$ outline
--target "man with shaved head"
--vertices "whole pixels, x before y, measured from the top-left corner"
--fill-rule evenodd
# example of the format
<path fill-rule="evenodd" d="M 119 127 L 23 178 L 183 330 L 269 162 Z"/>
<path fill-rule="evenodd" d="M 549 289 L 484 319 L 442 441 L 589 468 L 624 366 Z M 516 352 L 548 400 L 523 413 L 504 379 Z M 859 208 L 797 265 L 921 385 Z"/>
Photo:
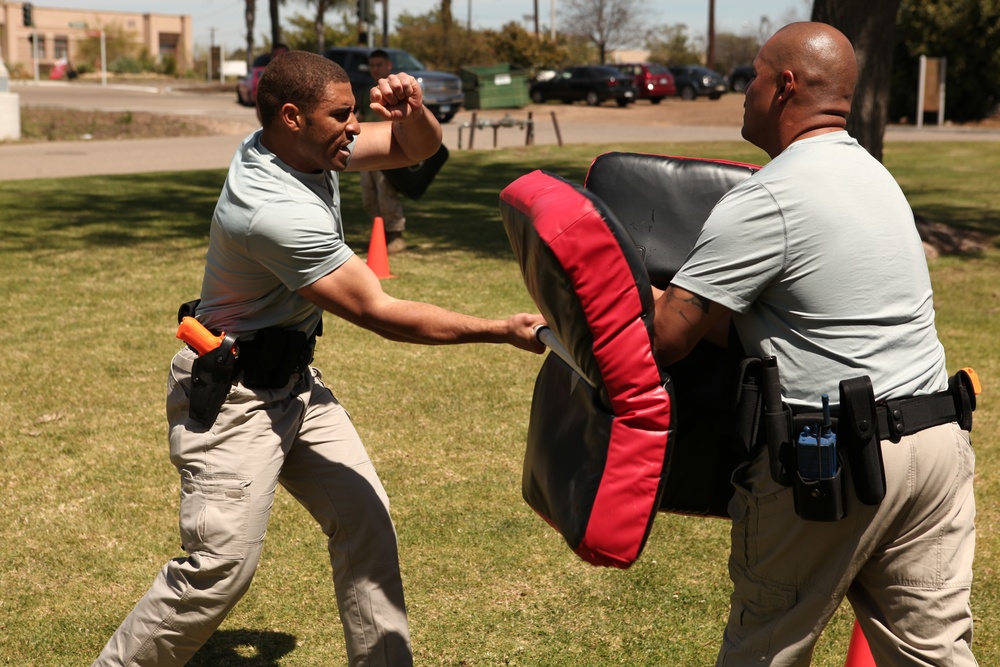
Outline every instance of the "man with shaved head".
<path fill-rule="evenodd" d="M 754 61 L 754 77 L 745 90 L 743 137 L 769 154 L 771 162 L 728 193 L 714 208 L 688 258 L 656 303 L 655 324 L 657 357 L 664 366 L 684 358 L 700 339 L 714 340 L 733 323 L 748 356 L 776 360 L 782 401 L 793 416 L 821 412 L 821 395 L 828 394 L 838 426 L 842 480 L 821 490 L 803 465 L 776 447 L 768 428 L 733 475 L 731 574 L 735 589 L 717 666 L 808 666 L 817 639 L 845 596 L 853 606 L 879 666 L 924 665 L 973 666 L 970 591 L 975 538 L 971 425 L 951 396 L 944 352 L 935 329 L 932 291 L 922 247 L 908 203 L 890 173 L 844 131 L 858 72 L 853 48 L 844 35 L 824 23 L 795 23 L 782 28 L 764 44 Z M 868 376 L 874 401 L 839 405 L 839 383 Z M 869 454 L 881 450 L 881 471 L 876 456 L 854 464 L 851 443 L 862 437 L 850 429 L 871 434 Z M 809 502 L 834 488 L 843 505 L 817 514 Z M 858 419 L 868 407 L 878 419 Z M 777 467 L 768 458 L 777 449 Z"/>

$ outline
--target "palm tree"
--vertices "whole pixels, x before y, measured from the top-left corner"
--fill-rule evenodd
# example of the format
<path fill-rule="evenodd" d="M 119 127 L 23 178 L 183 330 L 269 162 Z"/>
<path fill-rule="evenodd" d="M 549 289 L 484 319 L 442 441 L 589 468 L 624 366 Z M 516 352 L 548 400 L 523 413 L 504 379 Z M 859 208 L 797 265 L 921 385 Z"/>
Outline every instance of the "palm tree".
<path fill-rule="evenodd" d="M 245 16 L 247 28 L 247 44 L 246 55 L 248 72 L 252 71 L 253 63 L 253 33 L 255 18 L 255 0 L 246 0 L 245 9 Z"/>
<path fill-rule="evenodd" d="M 269 9 L 271 25 L 271 40 L 272 48 L 277 44 L 282 42 L 279 12 L 279 4 L 283 4 L 283 0 L 269 0 Z"/>
<path fill-rule="evenodd" d="M 346 7 L 355 0 L 307 0 L 307 4 L 312 4 L 316 7 L 314 22 L 316 32 L 317 44 L 317 52 L 322 53 L 325 49 L 325 15 L 329 10 L 341 7 Z"/>

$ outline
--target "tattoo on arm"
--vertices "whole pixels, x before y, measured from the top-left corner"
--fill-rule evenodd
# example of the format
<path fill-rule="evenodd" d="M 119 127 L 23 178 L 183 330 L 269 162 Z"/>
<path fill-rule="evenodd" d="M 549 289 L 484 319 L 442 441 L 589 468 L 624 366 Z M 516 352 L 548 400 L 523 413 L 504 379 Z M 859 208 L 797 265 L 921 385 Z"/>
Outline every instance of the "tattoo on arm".
<path fill-rule="evenodd" d="M 709 310 L 710 302 L 697 294 L 691 294 L 690 298 L 684 299 L 683 300 L 698 307 L 705 315 L 709 314 Z"/>
<path fill-rule="evenodd" d="M 678 295 L 676 291 L 668 288 L 666 295 L 669 302 L 679 302 L 692 305 L 699 309 L 703 315 L 709 315 L 710 302 L 697 294 L 690 293 L 684 296 Z M 674 307 L 678 314 L 685 320 L 690 322 L 684 311 L 684 307 Z"/>

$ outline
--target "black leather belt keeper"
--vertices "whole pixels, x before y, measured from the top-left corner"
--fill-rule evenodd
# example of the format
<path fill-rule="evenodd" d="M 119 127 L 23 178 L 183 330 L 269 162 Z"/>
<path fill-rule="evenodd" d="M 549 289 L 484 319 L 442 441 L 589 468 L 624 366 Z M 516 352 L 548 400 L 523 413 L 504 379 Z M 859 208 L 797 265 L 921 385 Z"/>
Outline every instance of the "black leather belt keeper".
<path fill-rule="evenodd" d="M 962 383 L 957 380 L 958 376 L 954 376 L 949 380 L 950 389 L 930 395 L 898 399 L 891 399 L 880 402 L 877 407 L 878 431 L 880 438 L 898 441 L 901 437 L 915 433 L 931 427 L 956 421 L 964 430 L 971 430 L 974 405 L 974 393 L 971 400 Z"/>

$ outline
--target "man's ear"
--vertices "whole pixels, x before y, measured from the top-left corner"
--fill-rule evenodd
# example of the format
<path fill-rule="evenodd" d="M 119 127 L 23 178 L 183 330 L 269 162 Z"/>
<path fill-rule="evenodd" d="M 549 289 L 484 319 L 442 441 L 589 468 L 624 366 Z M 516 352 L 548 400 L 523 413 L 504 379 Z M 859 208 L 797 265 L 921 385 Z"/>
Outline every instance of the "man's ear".
<path fill-rule="evenodd" d="M 789 70 L 784 70 L 781 75 L 781 82 L 777 91 L 778 95 L 786 97 L 791 94 L 795 87 L 795 74 Z"/>
<path fill-rule="evenodd" d="M 279 115 L 280 120 L 286 127 L 289 131 L 300 131 L 305 128 L 306 122 L 305 116 L 295 104 L 290 103 L 286 103 L 281 107 Z"/>

